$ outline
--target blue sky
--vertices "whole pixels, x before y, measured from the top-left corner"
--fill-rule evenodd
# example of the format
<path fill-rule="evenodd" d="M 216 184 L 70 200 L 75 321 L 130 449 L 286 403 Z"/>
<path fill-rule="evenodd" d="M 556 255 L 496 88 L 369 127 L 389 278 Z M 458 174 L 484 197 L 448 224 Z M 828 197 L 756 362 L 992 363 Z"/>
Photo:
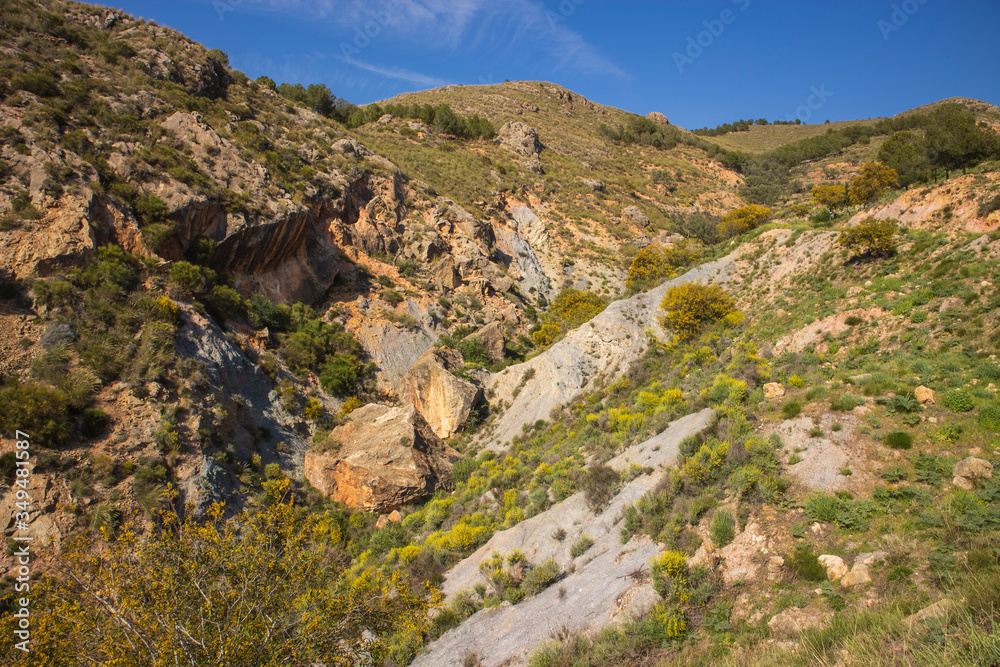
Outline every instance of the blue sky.
<path fill-rule="evenodd" d="M 779 0 L 648 1 L 570 0 L 119 0 L 103 3 L 177 29 L 205 45 L 228 52 L 232 66 L 255 78 L 264 74 L 279 82 L 326 83 L 336 95 L 358 104 L 446 84 L 480 84 L 522 79 L 556 82 L 594 101 L 642 114 L 658 110 L 683 128 L 710 126 L 742 118 L 786 119 L 798 116 L 812 122 L 885 116 L 946 97 L 965 96 L 1000 104 L 1000 3 L 996 0 L 829 0 L 822 2 Z"/>

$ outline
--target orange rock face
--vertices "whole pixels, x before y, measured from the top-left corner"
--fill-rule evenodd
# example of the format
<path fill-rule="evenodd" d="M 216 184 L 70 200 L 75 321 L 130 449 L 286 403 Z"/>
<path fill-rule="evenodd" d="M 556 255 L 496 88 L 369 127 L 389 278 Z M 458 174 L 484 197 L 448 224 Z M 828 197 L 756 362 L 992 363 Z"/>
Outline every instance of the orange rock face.
<path fill-rule="evenodd" d="M 331 499 L 355 509 L 382 512 L 387 512 L 451 485 L 451 466 L 461 455 L 442 444 L 418 411 L 413 406 L 395 407 L 373 404 L 354 410 L 348 422 L 332 431 L 322 451 L 308 452 L 305 458 L 305 475 L 311 484 Z"/>
<path fill-rule="evenodd" d="M 481 398 L 481 390 L 475 385 L 452 374 L 451 371 L 463 367 L 462 354 L 447 348 L 436 348 L 422 355 L 401 380 L 399 384 L 400 400 L 413 404 L 439 438 L 448 438 L 456 432 L 468 416 L 472 407 Z"/>

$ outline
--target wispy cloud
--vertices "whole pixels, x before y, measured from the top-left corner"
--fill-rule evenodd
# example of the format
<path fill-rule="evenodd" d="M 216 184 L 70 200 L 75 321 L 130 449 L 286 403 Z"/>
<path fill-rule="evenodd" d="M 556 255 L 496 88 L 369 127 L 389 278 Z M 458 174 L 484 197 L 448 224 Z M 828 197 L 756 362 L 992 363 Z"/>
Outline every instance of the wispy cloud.
<path fill-rule="evenodd" d="M 544 59 L 536 62 L 536 68 L 551 72 L 570 70 L 586 74 L 628 77 L 623 71 L 571 27 L 572 17 L 563 16 L 557 8 L 549 9 L 539 0 L 507 0 L 501 3 L 488 0 L 268 0 L 247 0 L 270 10 L 293 12 L 318 20 L 331 21 L 352 32 L 376 22 L 380 35 L 396 40 L 406 40 L 432 51 L 471 53 L 477 49 L 489 49 L 491 54 L 525 52 L 534 49 L 543 53 Z M 377 66 L 349 56 L 343 59 L 350 64 L 378 75 L 422 85 L 439 85 L 441 79 L 395 67 Z"/>
<path fill-rule="evenodd" d="M 450 82 L 446 80 L 397 67 L 386 67 L 373 64 L 362 61 L 349 57 L 343 57 L 343 62 L 386 78 L 401 80 L 418 85 L 432 87 L 438 87 L 450 84 Z"/>

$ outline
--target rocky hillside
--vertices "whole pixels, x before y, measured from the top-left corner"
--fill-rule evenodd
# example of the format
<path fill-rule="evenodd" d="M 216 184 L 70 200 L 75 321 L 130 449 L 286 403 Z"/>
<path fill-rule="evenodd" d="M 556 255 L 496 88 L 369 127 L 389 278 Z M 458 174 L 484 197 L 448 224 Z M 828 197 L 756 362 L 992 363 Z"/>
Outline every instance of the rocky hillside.
<path fill-rule="evenodd" d="M 12 574 L 17 536 L 36 539 L 35 571 L 57 573 L 40 595 L 41 662 L 70 648 L 98 663 L 120 658 L 109 646 L 137 645 L 135 664 L 231 654 L 233 663 L 467 664 L 941 664 L 991 664 L 995 651 L 1000 496 L 991 470 L 1000 462 L 997 345 L 1000 205 L 996 108 L 974 100 L 945 100 L 891 118 L 816 126 L 768 126 L 711 137 L 696 136 L 655 113 L 646 118 L 600 105 L 548 82 L 451 86 L 357 108 L 325 90 L 252 79 L 230 67 L 225 54 L 115 10 L 56 0 L 11 0 L 0 11 L 0 516 L 9 545 L 0 568 Z M 211 623 L 244 619 L 211 637 L 190 613 L 207 598 Z M 29 467 L 16 458 L 15 428 L 32 438 Z M 0 601 L 5 629 L 15 600 L 8 579 Z M 95 640 L 90 626 L 123 633 Z"/>

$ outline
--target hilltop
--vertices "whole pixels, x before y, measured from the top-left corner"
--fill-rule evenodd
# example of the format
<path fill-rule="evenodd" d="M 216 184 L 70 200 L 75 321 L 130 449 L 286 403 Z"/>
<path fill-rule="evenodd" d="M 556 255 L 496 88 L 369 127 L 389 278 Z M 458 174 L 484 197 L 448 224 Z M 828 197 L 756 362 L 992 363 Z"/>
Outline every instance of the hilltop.
<path fill-rule="evenodd" d="M 444 87 L 357 107 L 326 88 L 251 79 L 230 66 L 226 54 L 116 10 L 57 0 L 11 0 L 0 11 L 0 513 L 18 510 L 16 428 L 31 435 L 28 526 L 4 523 L 5 537 L 31 536 L 39 546 L 34 572 L 53 575 L 34 597 L 39 641 L 27 664 L 72 652 L 99 663 L 214 662 L 224 653 L 233 664 L 666 664 L 867 664 L 995 661 L 1000 560 L 998 294 L 993 279 L 1000 267 L 1000 111 L 974 99 L 942 100 L 886 118 L 815 125 L 752 125 L 748 130 L 701 137 L 656 114 L 639 117 L 543 81 Z M 0 594 L 5 653 L 9 651 L 16 595 L 8 577 Z M 0 562 L 8 576 L 16 565 L 11 547 Z"/>

